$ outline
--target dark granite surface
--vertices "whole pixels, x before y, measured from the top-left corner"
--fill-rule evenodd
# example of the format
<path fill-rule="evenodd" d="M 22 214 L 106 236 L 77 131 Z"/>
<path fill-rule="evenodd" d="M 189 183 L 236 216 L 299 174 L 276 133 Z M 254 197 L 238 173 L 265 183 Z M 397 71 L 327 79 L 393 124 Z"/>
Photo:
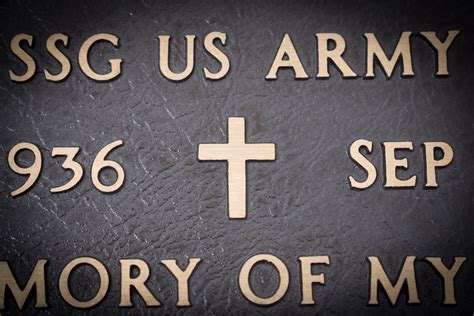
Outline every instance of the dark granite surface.
<path fill-rule="evenodd" d="M 8 261 L 20 281 L 25 282 L 37 259 L 47 258 L 48 314 L 83 313 L 68 306 L 59 296 L 57 279 L 63 266 L 74 258 L 87 255 L 101 260 L 108 268 L 112 284 L 106 299 L 90 312 L 94 314 L 178 313 L 183 314 L 458 314 L 472 315 L 474 282 L 473 147 L 473 6 L 471 1 L 422 2 L 408 1 L 327 1 L 309 2 L 275 1 L 162 1 L 14 1 L 0 3 L 0 259 Z M 333 67 L 330 80 L 316 80 L 316 32 L 337 32 L 345 37 L 347 48 L 344 58 L 359 75 L 365 73 L 365 32 L 374 32 L 384 47 L 392 47 L 403 31 L 437 31 L 439 35 L 454 29 L 462 31 L 449 52 L 450 78 L 434 78 L 435 54 L 421 37 L 414 35 L 411 42 L 415 78 L 401 79 L 398 66 L 392 79 L 386 80 L 378 67 L 375 80 L 343 79 Z M 228 116 L 246 116 L 248 142 L 274 142 L 277 146 L 277 161 L 247 164 L 248 219 L 235 222 L 227 218 L 226 163 L 197 161 L 197 144 L 226 141 Z M 238 271 L 246 259 L 258 253 L 273 253 L 287 264 L 291 278 L 290 287 L 284 299 L 271 307 L 257 307 L 243 298 L 238 286 Z M 377 255 L 391 275 L 395 275 L 407 255 L 417 256 L 416 269 L 421 305 L 407 306 L 405 293 L 394 309 L 382 293 L 379 307 L 368 307 L 369 266 L 366 256 Z M 120 258 L 140 258 L 147 261 L 153 272 L 147 285 L 163 305 L 157 309 L 148 309 L 137 295 L 134 299 L 136 309 L 119 309 Z M 410 172 L 419 176 L 417 188 L 404 190 L 383 190 L 381 141 L 412 140 L 415 149 L 409 156 Z M 122 76 L 108 83 L 98 83 L 84 77 L 77 64 L 77 53 L 82 42 L 91 35 L 103 32 L 120 36 L 121 48 L 114 50 L 106 43 L 96 47 L 90 61 L 98 71 L 107 71 L 106 58 L 123 58 Z M 7 152 L 21 140 L 38 144 L 44 158 L 41 176 L 29 192 L 14 199 L 8 195 L 25 181 L 7 167 Z M 121 191 L 109 195 L 98 192 L 91 183 L 90 170 L 94 156 L 104 145 L 121 138 L 125 144 L 109 156 L 122 164 L 127 175 Z M 192 77 L 178 84 L 162 78 L 158 68 L 158 35 L 172 35 L 173 67 L 179 70 L 184 64 L 184 34 L 197 35 L 196 65 Z M 348 175 L 363 176 L 363 172 L 348 158 L 348 146 L 360 137 L 374 141 L 372 160 L 380 173 L 375 185 L 366 191 L 349 190 Z M 278 81 L 263 80 L 285 31 L 290 34 L 311 79 L 295 82 L 291 71 L 280 71 Z M 448 168 L 438 172 L 439 189 L 424 190 L 422 141 L 446 141 L 454 148 L 454 161 Z M 314 286 L 316 305 L 301 307 L 299 255 L 330 255 L 332 265 L 315 269 L 326 274 L 326 286 Z M 36 36 L 33 54 L 38 64 L 37 76 L 29 83 L 17 84 L 9 81 L 8 68 L 22 72 L 22 64 L 9 52 L 9 40 L 20 32 Z M 456 280 L 457 306 L 442 307 L 442 282 L 423 257 L 440 256 L 448 262 L 455 256 L 469 257 Z M 202 69 L 204 65 L 217 70 L 218 64 L 202 50 L 202 40 L 212 30 L 228 33 L 227 44 L 223 50 L 231 61 L 231 72 L 221 81 L 204 80 Z M 59 70 L 58 64 L 45 52 L 46 37 L 58 31 L 70 35 L 70 46 L 63 50 L 71 59 L 73 71 L 63 83 L 46 82 L 43 69 Z M 203 258 L 190 283 L 191 308 L 176 308 L 176 282 L 159 260 L 176 259 L 184 265 L 190 257 Z M 82 183 L 67 193 L 51 194 L 49 188 L 65 183 L 70 175 L 61 169 L 62 159 L 50 158 L 54 146 L 80 146 L 79 160 L 86 171 Z M 71 280 L 71 289 L 80 299 L 93 296 L 97 287 L 97 276 L 82 268 Z M 269 266 L 261 266 L 252 275 L 252 283 L 261 295 L 271 294 L 279 280 Z M 15 301 L 9 295 L 7 311 L 16 311 Z M 35 313 L 31 300 L 24 312 Z M 103 175 L 113 181 L 113 172 Z M 31 157 L 23 155 L 25 165 Z"/>

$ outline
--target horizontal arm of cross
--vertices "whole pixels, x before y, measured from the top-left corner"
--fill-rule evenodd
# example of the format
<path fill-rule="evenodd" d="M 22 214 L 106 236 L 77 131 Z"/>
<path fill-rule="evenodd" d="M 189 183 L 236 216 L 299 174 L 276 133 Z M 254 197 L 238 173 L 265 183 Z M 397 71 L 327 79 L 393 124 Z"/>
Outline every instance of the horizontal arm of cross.
<path fill-rule="evenodd" d="M 220 161 L 225 160 L 229 161 L 236 160 L 275 160 L 275 144 L 240 144 L 236 145 L 232 144 L 200 144 L 198 148 L 198 156 L 199 160 L 209 160 Z"/>

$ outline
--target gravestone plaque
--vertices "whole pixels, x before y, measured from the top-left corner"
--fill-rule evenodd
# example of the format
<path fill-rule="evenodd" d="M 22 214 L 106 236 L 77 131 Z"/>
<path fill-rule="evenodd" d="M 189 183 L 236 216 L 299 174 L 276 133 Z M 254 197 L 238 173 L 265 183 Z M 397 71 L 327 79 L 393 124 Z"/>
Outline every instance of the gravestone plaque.
<path fill-rule="evenodd" d="M 469 1 L 148 1 L 4 1 L 0 6 L 0 314 L 67 314 L 257 314 L 472 315 L 474 311 L 474 191 L 474 118 L 473 3 Z"/>

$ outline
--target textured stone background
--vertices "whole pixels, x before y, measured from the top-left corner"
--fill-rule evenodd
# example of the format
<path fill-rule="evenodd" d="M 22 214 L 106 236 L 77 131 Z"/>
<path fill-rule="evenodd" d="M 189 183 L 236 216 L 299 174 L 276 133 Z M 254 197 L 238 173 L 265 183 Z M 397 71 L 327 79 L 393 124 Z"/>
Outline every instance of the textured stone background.
<path fill-rule="evenodd" d="M 206 2 L 188 1 L 143 1 L 95 1 L 3 2 L 0 6 L 0 224 L 0 259 L 9 261 L 19 279 L 25 281 L 38 258 L 47 258 L 48 314 L 78 313 L 59 297 L 57 282 L 61 268 L 74 257 L 88 255 L 99 259 L 107 265 L 113 283 L 105 301 L 90 311 L 95 314 L 148 312 L 194 314 L 282 314 L 286 313 L 365 314 L 470 314 L 474 312 L 473 236 L 473 97 L 473 2 L 354 1 L 349 3 L 273 1 Z M 316 80 L 316 32 L 338 32 L 346 38 L 347 48 L 345 59 L 359 75 L 365 70 L 365 32 L 374 32 L 384 47 L 392 47 L 402 31 L 437 31 L 441 34 L 454 29 L 462 30 L 449 53 L 450 78 L 434 78 L 435 54 L 420 36 L 411 38 L 415 78 L 401 80 L 398 66 L 392 79 L 386 81 L 379 68 L 375 80 L 343 80 L 333 67 L 330 80 Z M 226 163 L 197 162 L 197 144 L 204 142 L 224 142 L 227 137 L 227 117 L 246 116 L 248 142 L 276 142 L 277 162 L 248 163 L 248 220 L 236 221 L 227 220 Z M 381 175 L 373 187 L 365 191 L 349 190 L 347 176 L 364 174 L 348 157 L 348 146 L 359 137 L 375 141 L 371 159 L 381 172 L 381 141 L 412 140 L 416 149 L 408 155 L 411 169 L 419 178 L 417 188 L 407 190 L 383 190 Z M 265 309 L 251 304 L 239 293 L 237 279 L 239 268 L 248 257 L 260 253 L 272 253 L 287 263 L 291 276 L 290 290 L 281 302 Z M 381 293 L 381 307 L 368 307 L 369 254 L 379 256 L 390 274 L 397 273 L 405 256 L 417 255 L 416 275 L 422 305 L 406 306 L 404 293 L 395 309 Z M 163 304 L 158 310 L 149 309 L 135 296 L 136 309 L 119 309 L 119 258 L 142 258 L 148 262 L 153 273 L 147 285 Z M 96 69 L 106 71 L 108 58 L 124 58 L 122 77 L 109 83 L 97 83 L 86 78 L 77 66 L 77 53 L 84 39 L 102 31 L 120 36 L 121 47 L 115 51 L 107 43 L 96 46 L 91 60 Z M 26 194 L 13 199 L 8 194 L 24 182 L 24 178 L 14 174 L 6 165 L 8 151 L 21 140 L 38 144 L 45 164 L 37 184 Z M 99 192 L 91 185 L 90 170 L 95 155 L 104 145 L 121 138 L 126 143 L 109 156 L 123 164 L 127 178 L 121 191 L 107 195 Z M 169 34 L 173 37 L 173 66 L 178 70 L 184 63 L 184 34 L 197 34 L 196 68 L 191 78 L 178 84 L 165 80 L 158 71 L 158 35 Z M 423 165 L 421 142 L 442 140 L 452 144 L 456 156 L 450 168 L 439 172 L 439 189 L 422 189 Z M 295 82 L 290 71 L 280 71 L 278 81 L 263 80 L 285 31 L 290 33 L 311 79 Z M 301 307 L 298 255 L 330 255 L 331 266 L 317 269 L 326 274 L 326 286 L 314 286 L 317 306 Z M 446 261 L 457 255 L 469 257 L 456 280 L 457 307 L 442 307 L 442 283 L 430 265 L 421 260 L 426 256 L 442 256 Z M 35 36 L 35 49 L 31 52 L 38 64 L 38 73 L 30 83 L 16 84 L 8 79 L 8 68 L 21 72 L 23 66 L 8 50 L 12 36 L 24 32 Z M 190 256 L 204 259 L 191 281 L 192 308 L 176 309 L 176 283 L 159 260 L 177 258 L 182 265 Z M 224 80 L 214 82 L 203 80 L 202 66 L 215 67 L 219 65 L 202 50 L 203 37 L 212 30 L 228 33 L 228 42 L 224 50 L 231 60 L 231 71 Z M 57 31 L 70 35 L 70 45 L 64 52 L 72 59 L 73 72 L 63 83 L 51 83 L 44 80 L 43 69 L 58 70 L 58 65 L 45 51 L 46 38 Z M 70 175 L 61 169 L 62 159 L 50 158 L 53 146 L 80 146 L 79 160 L 85 168 L 85 176 L 76 188 L 64 194 L 51 194 L 48 189 L 66 182 Z M 84 268 L 72 278 L 73 292 L 84 299 L 96 293 L 96 276 Z M 279 281 L 269 267 L 261 266 L 251 278 L 257 293 L 270 295 Z M 16 311 L 15 302 L 8 298 L 8 311 Z M 27 164 L 31 157 L 22 154 L 22 162 Z M 26 312 L 35 313 L 30 300 Z M 113 181 L 113 172 L 103 175 Z"/>

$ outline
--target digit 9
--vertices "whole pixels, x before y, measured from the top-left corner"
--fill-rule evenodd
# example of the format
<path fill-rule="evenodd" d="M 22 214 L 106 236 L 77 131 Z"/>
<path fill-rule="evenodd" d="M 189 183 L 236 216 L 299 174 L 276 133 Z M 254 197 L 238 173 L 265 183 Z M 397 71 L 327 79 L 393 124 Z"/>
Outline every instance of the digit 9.
<path fill-rule="evenodd" d="M 24 142 L 15 145 L 9 153 L 8 158 L 8 163 L 10 168 L 16 173 L 22 175 L 27 175 L 29 176 L 25 183 L 20 187 L 11 193 L 11 196 L 14 197 L 19 195 L 25 192 L 32 187 L 38 178 L 42 167 L 42 158 L 41 153 L 39 149 L 36 145 L 29 143 Z M 24 150 L 28 150 L 34 154 L 34 160 L 30 167 L 22 167 L 17 164 L 16 159 L 17 153 Z"/>

